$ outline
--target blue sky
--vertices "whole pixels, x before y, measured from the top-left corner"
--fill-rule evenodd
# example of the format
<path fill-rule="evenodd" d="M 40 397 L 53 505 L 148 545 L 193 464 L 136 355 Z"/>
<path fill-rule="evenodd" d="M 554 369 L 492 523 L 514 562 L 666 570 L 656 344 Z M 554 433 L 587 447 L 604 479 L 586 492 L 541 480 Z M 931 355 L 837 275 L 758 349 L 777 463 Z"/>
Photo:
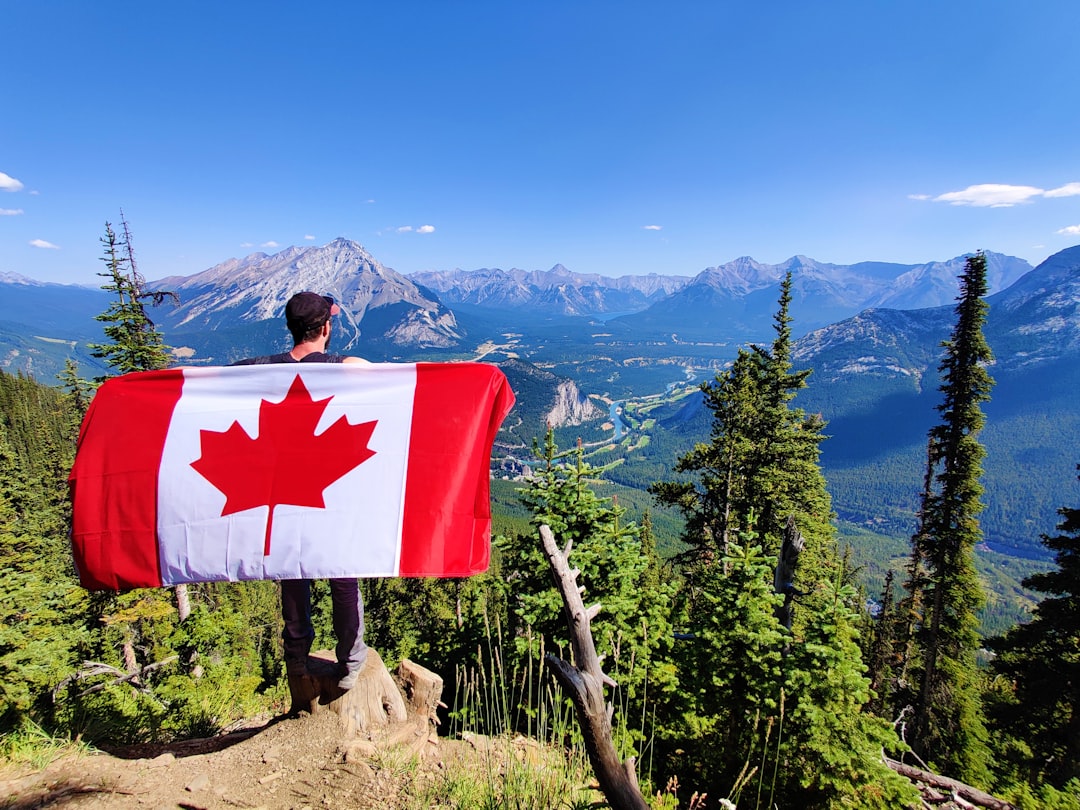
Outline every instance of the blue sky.
<path fill-rule="evenodd" d="M 0 13 L 0 269 L 42 280 L 96 284 L 104 222 L 127 215 L 141 270 L 149 278 L 195 273 L 233 257 L 350 237 L 397 271 L 486 267 L 546 269 L 559 262 L 577 272 L 693 274 L 745 254 L 772 264 L 799 253 L 826 262 L 943 260 L 980 248 L 1038 260 L 1080 242 L 1080 74 L 1075 45 L 1080 6 L 1075 0 L 944 0 L 788 2 L 501 2 L 181 3 L 6 0 Z"/>

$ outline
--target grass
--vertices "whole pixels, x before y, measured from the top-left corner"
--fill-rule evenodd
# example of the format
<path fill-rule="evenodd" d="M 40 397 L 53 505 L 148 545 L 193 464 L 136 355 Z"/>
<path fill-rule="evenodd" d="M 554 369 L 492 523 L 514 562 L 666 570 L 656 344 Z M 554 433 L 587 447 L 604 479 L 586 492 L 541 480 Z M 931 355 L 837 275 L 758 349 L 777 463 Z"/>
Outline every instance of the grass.
<path fill-rule="evenodd" d="M 27 720 L 14 730 L 0 735 L 0 764 L 35 770 L 41 770 L 52 762 L 70 754 L 86 754 L 93 750 L 90 746 L 78 739 L 74 740 L 54 737 L 32 721 Z"/>
<path fill-rule="evenodd" d="M 493 808 L 586 808 L 603 799 L 591 785 L 593 777 L 569 702 L 540 663 L 545 653 L 543 640 L 529 636 L 523 640 L 527 650 L 523 665 L 508 672 L 503 664 L 507 658 L 500 627 L 487 632 L 487 649 L 477 649 L 478 666 L 457 669 L 454 706 L 451 712 L 451 735 L 467 742 L 476 750 L 480 765 L 469 773 L 448 769 L 441 786 L 443 796 L 428 796 L 433 806 Z"/>

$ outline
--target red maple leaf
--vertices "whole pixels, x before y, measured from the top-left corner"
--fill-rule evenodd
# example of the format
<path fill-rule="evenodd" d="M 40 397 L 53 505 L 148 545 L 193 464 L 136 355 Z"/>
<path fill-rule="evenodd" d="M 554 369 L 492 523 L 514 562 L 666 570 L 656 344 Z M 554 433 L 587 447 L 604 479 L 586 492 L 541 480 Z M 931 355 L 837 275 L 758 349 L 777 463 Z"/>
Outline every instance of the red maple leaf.
<path fill-rule="evenodd" d="M 323 491 L 331 484 L 375 454 L 367 445 L 378 421 L 350 425 L 344 415 L 320 435 L 315 435 L 316 426 L 332 397 L 315 402 L 298 374 L 281 403 L 260 402 L 258 438 L 253 440 L 236 421 L 224 432 L 201 430 L 200 435 L 202 456 L 190 465 L 227 497 L 221 515 L 228 515 L 265 505 L 269 506 L 263 554 L 269 556 L 273 511 L 278 504 L 324 508 Z"/>

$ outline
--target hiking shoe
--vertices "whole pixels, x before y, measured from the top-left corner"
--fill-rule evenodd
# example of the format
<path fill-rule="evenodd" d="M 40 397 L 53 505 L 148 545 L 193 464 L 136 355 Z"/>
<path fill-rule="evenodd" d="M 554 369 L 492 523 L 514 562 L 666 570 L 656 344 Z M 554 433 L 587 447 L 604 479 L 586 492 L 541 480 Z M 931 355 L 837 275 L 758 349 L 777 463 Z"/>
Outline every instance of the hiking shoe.
<path fill-rule="evenodd" d="M 355 685 L 366 663 L 366 656 L 361 662 L 338 663 L 338 670 L 340 677 L 337 684 L 340 690 L 347 691 Z"/>
<path fill-rule="evenodd" d="M 360 674 L 360 669 L 353 671 L 347 671 L 339 680 L 337 684 L 338 688 L 344 691 L 350 690 L 356 683 Z"/>

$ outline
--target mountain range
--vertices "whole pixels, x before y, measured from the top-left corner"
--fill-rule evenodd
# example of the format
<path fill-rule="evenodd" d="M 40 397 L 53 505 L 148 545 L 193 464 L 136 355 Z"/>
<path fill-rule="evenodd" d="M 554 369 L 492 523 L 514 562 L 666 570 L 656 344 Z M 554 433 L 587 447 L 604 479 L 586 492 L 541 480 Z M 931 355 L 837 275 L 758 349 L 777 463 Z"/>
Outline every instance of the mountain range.
<path fill-rule="evenodd" d="M 685 276 L 650 274 L 642 276 L 627 275 L 616 278 L 592 274 L 573 273 L 560 264 L 547 271 L 535 271 L 490 269 L 416 272 L 408 277 L 416 283 L 434 291 L 449 305 L 466 305 L 505 310 L 526 310 L 552 315 L 586 316 L 637 311 L 680 290 L 692 279 Z"/>
<path fill-rule="evenodd" d="M 677 341 L 746 341 L 767 335 L 780 280 L 791 271 L 799 329 L 804 331 L 838 321 L 870 307 L 916 308 L 946 304 L 953 299 L 963 258 L 917 265 L 865 262 L 848 266 L 820 263 L 800 255 L 773 266 L 746 257 L 703 270 L 694 277 L 658 275 L 610 277 L 574 273 L 559 264 L 547 271 L 498 270 L 423 272 L 406 276 L 384 266 L 356 242 L 341 238 L 321 247 L 291 247 L 270 256 L 262 253 L 231 259 L 194 275 L 151 281 L 150 288 L 178 293 L 180 305 L 151 312 L 184 362 L 225 362 L 262 350 L 269 339 L 279 346 L 286 338 L 276 324 L 289 296 L 300 289 L 314 289 L 335 296 L 344 311 L 337 325 L 336 348 L 381 359 L 400 359 L 418 351 L 466 351 L 501 330 L 546 319 L 575 318 L 606 320 L 617 338 L 631 342 L 674 336 Z M 44 284 L 9 273 L 0 276 L 0 290 L 10 302 L 7 319 L 0 322 L 0 367 L 51 376 L 61 364 L 61 356 L 72 350 L 92 367 L 96 364 L 79 347 L 101 334 L 91 319 L 109 304 L 103 291 L 68 285 Z M 988 253 L 989 280 L 992 291 L 1008 287 L 1032 268 L 1024 260 Z M 34 314 L 22 323 L 18 313 Z"/>

